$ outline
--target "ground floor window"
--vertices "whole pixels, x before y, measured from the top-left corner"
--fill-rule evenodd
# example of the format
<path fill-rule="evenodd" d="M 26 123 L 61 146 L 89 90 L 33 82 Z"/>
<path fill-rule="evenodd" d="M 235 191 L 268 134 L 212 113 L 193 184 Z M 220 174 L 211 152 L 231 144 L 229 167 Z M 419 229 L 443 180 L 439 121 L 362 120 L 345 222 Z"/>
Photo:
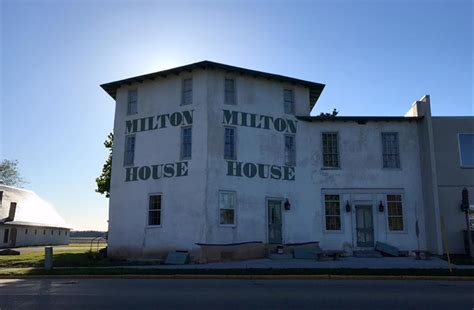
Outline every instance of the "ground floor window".
<path fill-rule="evenodd" d="M 162 196 L 160 195 L 150 195 L 149 198 L 148 219 L 148 225 L 153 226 L 157 226 L 161 225 L 161 200 Z"/>
<path fill-rule="evenodd" d="M 403 218 L 402 203 L 402 199 L 401 195 L 387 195 L 387 203 L 388 225 L 390 231 L 401 231 L 404 229 Z"/>
<path fill-rule="evenodd" d="M 4 243 L 8 243 L 9 235 L 9 229 L 5 229 L 4 233 L 3 242 Z"/>
<path fill-rule="evenodd" d="M 341 218 L 340 203 L 340 199 L 339 195 L 324 195 L 325 201 L 325 222 L 326 230 L 341 230 Z"/>
<path fill-rule="evenodd" d="M 220 224 L 223 225 L 235 225 L 235 192 L 232 192 L 222 191 L 220 192 L 219 193 L 219 200 L 220 220 Z"/>

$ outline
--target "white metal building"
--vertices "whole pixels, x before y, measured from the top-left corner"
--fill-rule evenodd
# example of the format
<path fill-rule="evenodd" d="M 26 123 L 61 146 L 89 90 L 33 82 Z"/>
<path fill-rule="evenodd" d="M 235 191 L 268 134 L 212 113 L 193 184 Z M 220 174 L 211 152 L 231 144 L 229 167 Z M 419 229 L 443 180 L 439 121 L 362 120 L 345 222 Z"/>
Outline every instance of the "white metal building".
<path fill-rule="evenodd" d="M 49 245 L 68 244 L 70 228 L 66 224 L 64 220 L 58 215 L 53 206 L 42 199 L 32 191 L 21 189 L 0 184 L 0 248 L 16 247 L 38 245 Z"/>
<path fill-rule="evenodd" d="M 109 255 L 122 257 L 159 256 L 169 251 L 188 250 L 198 257 L 200 244 L 231 244 L 258 241 L 268 244 L 290 244 L 318 241 L 323 249 L 372 249 L 377 241 L 388 243 L 402 250 L 429 250 L 436 253 L 442 251 L 437 238 L 430 238 L 436 211 L 423 190 L 424 185 L 422 168 L 425 163 L 421 142 L 424 137 L 424 111 L 429 111 L 429 96 L 416 102 L 407 116 L 385 117 L 311 117 L 310 113 L 324 88 L 322 84 L 210 62 L 204 61 L 199 63 L 101 85 L 116 101 L 112 175 L 109 220 Z"/>

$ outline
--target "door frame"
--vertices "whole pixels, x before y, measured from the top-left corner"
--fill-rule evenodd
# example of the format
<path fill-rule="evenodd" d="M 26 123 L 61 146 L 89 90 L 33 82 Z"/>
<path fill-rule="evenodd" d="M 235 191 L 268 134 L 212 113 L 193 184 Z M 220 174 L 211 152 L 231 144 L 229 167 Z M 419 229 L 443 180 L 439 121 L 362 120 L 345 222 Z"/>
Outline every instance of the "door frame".
<path fill-rule="evenodd" d="M 373 249 L 375 248 L 376 238 L 376 217 L 374 205 L 375 207 L 375 205 L 373 201 L 354 201 L 353 206 L 354 206 L 353 219 L 352 218 L 353 223 L 352 227 L 353 243 L 353 249 L 358 250 L 366 250 Z M 362 247 L 358 246 L 357 239 L 357 207 L 359 206 L 363 206 L 370 207 L 372 216 L 373 240 L 373 246 L 367 247 Z"/>
<path fill-rule="evenodd" d="M 270 245 L 269 238 L 269 231 L 268 210 L 268 202 L 271 200 L 280 202 L 281 214 L 281 228 L 282 240 L 282 244 L 284 244 L 285 236 L 284 230 L 285 224 L 283 203 L 284 199 L 283 197 L 276 197 L 268 196 L 266 197 L 265 198 L 265 235 L 266 243 Z"/>

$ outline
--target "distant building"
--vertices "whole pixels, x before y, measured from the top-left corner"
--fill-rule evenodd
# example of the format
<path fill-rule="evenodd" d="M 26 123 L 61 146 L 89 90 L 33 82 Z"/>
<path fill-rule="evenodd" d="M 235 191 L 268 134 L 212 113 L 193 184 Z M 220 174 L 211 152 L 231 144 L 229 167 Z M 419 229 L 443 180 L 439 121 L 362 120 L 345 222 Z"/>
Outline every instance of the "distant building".
<path fill-rule="evenodd" d="M 372 250 L 378 241 L 395 246 L 402 250 L 425 250 L 439 254 L 444 251 L 441 236 L 440 215 L 444 214 L 451 245 L 461 251 L 463 226 L 459 209 L 462 187 L 468 187 L 474 200 L 474 168 L 459 166 L 457 133 L 474 136 L 474 117 L 466 117 L 464 123 L 450 122 L 449 132 L 443 132 L 443 122 L 431 116 L 429 95 L 416 102 L 405 116 L 309 116 L 323 89 L 323 84 L 211 62 L 204 61 L 193 64 L 101 85 L 116 100 L 109 223 L 109 255 L 123 257 L 160 256 L 169 251 L 189 250 L 195 258 L 200 256 L 200 244 L 225 245 L 257 241 L 269 246 L 318 241 L 324 250 Z M 436 136 L 447 140 L 448 154 L 443 154 L 444 147 Z M 450 172 L 442 172 L 445 160 L 449 161 Z M 464 157 L 474 156 L 474 151 L 467 147 Z M 462 174 L 462 178 L 453 177 L 452 173 Z"/>
<path fill-rule="evenodd" d="M 8 186 L 0 184 L 0 248 L 40 245 L 49 245 L 68 244 L 70 229 L 62 218 L 57 213 L 52 205 L 43 200 L 37 195 L 31 191 Z"/>

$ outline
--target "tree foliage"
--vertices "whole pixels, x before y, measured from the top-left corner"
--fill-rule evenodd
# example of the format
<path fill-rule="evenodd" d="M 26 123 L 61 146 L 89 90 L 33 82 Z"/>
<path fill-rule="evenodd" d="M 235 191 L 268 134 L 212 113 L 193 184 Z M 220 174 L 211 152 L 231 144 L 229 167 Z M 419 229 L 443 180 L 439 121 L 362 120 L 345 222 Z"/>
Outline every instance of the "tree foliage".
<path fill-rule="evenodd" d="M 4 159 L 0 164 L 0 183 L 2 183 L 6 185 L 17 187 L 21 187 L 27 182 L 21 177 L 18 166 L 19 164 L 18 160 L 12 160 Z"/>
<path fill-rule="evenodd" d="M 109 133 L 106 140 L 104 142 L 104 146 L 109 150 L 109 154 L 103 166 L 101 175 L 96 178 L 97 188 L 95 191 L 101 194 L 105 194 L 108 199 L 110 196 L 110 190 L 111 174 L 112 160 L 113 138 L 113 133 Z"/>

